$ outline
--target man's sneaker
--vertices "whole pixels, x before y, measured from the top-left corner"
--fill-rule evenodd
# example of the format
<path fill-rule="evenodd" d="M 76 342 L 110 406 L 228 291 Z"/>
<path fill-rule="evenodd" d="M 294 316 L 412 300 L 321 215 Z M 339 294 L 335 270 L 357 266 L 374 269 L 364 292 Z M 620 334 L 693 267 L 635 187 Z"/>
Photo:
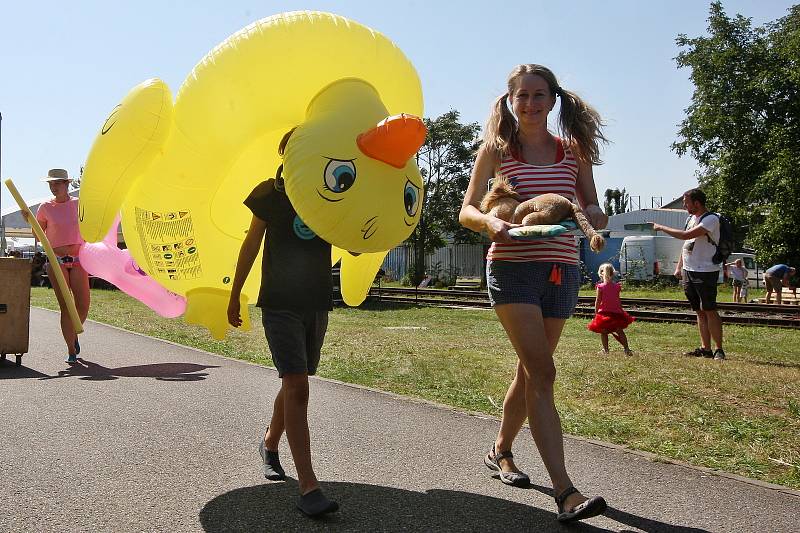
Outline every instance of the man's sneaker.
<path fill-rule="evenodd" d="M 259 453 L 262 459 L 265 478 L 274 481 L 281 481 L 285 479 L 285 472 L 279 460 L 279 455 L 277 451 L 271 451 L 267 450 L 263 438 L 259 445 Z"/>
<path fill-rule="evenodd" d="M 706 349 L 699 347 L 691 351 L 683 353 L 685 356 L 704 357 L 713 357 L 713 353 L 710 349 Z"/>
<path fill-rule="evenodd" d="M 713 355 L 714 360 L 725 360 L 726 356 L 724 351 L 722 348 L 718 348 L 714 353 L 714 357 Z"/>

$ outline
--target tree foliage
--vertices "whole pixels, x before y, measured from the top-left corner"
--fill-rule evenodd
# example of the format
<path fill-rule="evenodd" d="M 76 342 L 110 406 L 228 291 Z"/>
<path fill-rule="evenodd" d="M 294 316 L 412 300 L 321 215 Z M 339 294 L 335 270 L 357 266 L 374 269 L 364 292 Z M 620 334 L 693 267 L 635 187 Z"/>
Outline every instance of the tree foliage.
<path fill-rule="evenodd" d="M 755 249 L 760 262 L 767 264 L 779 262 L 800 263 L 800 126 L 800 5 L 791 6 L 787 16 L 760 27 L 753 27 L 750 18 L 726 15 L 719 1 L 710 5 L 708 36 L 690 38 L 681 34 L 676 43 L 683 49 L 676 58 L 679 68 L 690 68 L 695 91 L 672 149 L 679 155 L 690 153 L 700 164 L 699 182 L 709 197 L 710 207 L 723 211 L 733 219 L 739 241 Z"/>
<path fill-rule="evenodd" d="M 424 190 L 420 222 L 408 240 L 412 248 L 414 274 L 412 281 L 416 284 L 424 278 L 424 260 L 426 255 L 445 245 L 445 237 L 452 237 L 456 243 L 478 242 L 479 235 L 462 227 L 458 222 L 458 214 L 469 182 L 471 170 L 479 143 L 479 124 L 461 124 L 459 111 L 452 110 L 434 119 L 424 118 L 428 131 L 425 143 L 418 152 L 417 161 L 424 181 Z"/>
<path fill-rule="evenodd" d="M 624 187 L 622 190 L 618 189 L 606 189 L 605 193 L 604 210 L 607 216 L 624 213 L 628 211 L 630 202 L 630 196 L 626 191 Z"/>

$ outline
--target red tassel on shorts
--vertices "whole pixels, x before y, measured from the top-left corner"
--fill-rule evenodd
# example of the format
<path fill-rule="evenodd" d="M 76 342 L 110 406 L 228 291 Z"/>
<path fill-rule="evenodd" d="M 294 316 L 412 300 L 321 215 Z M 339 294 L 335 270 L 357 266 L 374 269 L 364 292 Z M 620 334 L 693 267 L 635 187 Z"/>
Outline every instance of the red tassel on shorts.
<path fill-rule="evenodd" d="M 556 264 L 553 264 L 550 275 L 548 281 L 556 285 L 561 285 L 562 278 L 562 274 L 560 266 Z"/>

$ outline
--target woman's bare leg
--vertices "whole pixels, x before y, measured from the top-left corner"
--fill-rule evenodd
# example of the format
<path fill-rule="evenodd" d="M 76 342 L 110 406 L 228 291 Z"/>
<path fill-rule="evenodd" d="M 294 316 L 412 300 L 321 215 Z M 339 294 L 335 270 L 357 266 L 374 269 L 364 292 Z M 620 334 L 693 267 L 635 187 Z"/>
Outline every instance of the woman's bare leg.
<path fill-rule="evenodd" d="M 572 485 L 565 466 L 562 429 L 559 416 L 555 407 L 553 386 L 556 372 L 550 344 L 541 342 L 547 337 L 544 319 L 538 306 L 523 304 L 506 304 L 496 306 L 495 310 L 509 337 L 521 362 L 524 373 L 524 386 L 525 400 L 531 432 L 543 462 L 551 478 L 555 495 L 559 494 Z M 569 496 L 565 502 L 565 507 L 569 509 L 586 500 L 579 492 Z M 563 319 L 549 319 L 554 328 L 559 321 L 558 338 L 565 322 Z"/>

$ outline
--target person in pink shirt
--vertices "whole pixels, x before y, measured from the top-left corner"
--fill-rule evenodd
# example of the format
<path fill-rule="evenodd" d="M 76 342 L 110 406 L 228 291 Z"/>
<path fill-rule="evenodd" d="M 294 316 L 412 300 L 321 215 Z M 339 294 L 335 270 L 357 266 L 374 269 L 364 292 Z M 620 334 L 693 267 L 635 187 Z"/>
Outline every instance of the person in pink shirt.
<path fill-rule="evenodd" d="M 36 214 L 36 218 L 49 240 L 65 278 L 68 287 L 72 292 L 79 317 L 82 323 L 86 320 L 90 303 L 89 279 L 87 273 L 80 264 L 78 256 L 79 249 L 84 242 L 79 232 L 78 209 L 78 199 L 70 196 L 67 189 L 71 180 L 65 169 L 51 169 L 43 180 L 47 182 L 54 198 L 48 201 L 41 203 Z M 61 329 L 68 351 L 66 362 L 75 363 L 80 350 L 78 338 L 68 314 L 65 302 L 60 293 L 55 291 L 61 312 Z M 48 278 L 53 279 L 52 269 L 53 265 L 47 264 Z"/>
<path fill-rule="evenodd" d="M 609 351 L 609 333 L 623 346 L 625 355 L 632 356 L 633 352 L 629 348 L 627 337 L 624 331 L 635 319 L 622 309 L 620 295 L 622 287 L 620 283 L 614 282 L 614 267 L 609 263 L 604 263 L 599 267 L 598 272 L 601 282 L 596 285 L 595 317 L 587 326 L 589 330 L 601 334 L 602 349 L 601 354 L 608 355 Z"/>

